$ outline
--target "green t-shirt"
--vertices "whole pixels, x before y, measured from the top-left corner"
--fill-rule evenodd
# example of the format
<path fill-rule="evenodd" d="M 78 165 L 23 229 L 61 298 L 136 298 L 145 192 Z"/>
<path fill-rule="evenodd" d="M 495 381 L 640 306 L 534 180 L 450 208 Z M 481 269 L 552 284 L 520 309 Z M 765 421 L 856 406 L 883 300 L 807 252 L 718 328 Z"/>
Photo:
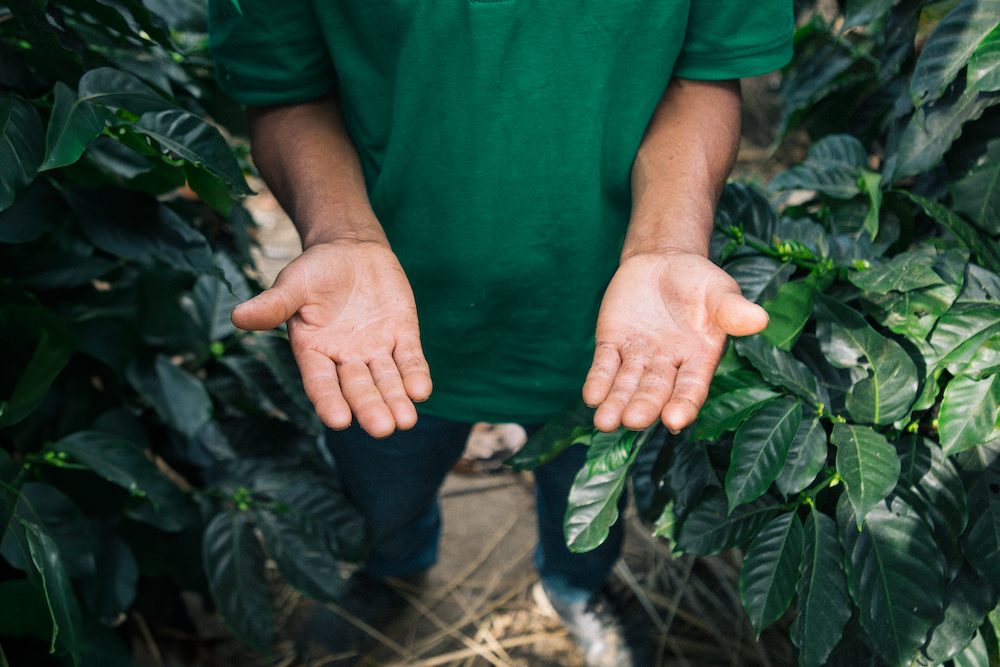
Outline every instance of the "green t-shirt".
<path fill-rule="evenodd" d="M 424 349 L 435 385 L 431 399 L 417 407 L 421 412 L 464 421 L 543 422 L 577 399 L 593 356 L 595 321 L 603 293 L 615 270 L 630 213 L 630 169 L 645 128 L 671 76 L 715 80 L 754 76 L 783 66 L 791 57 L 792 0 L 280 0 L 211 0 L 210 39 L 221 87 L 239 102 L 260 107 L 314 99 L 336 85 L 346 123 L 360 155 L 371 203 L 414 289 Z"/>

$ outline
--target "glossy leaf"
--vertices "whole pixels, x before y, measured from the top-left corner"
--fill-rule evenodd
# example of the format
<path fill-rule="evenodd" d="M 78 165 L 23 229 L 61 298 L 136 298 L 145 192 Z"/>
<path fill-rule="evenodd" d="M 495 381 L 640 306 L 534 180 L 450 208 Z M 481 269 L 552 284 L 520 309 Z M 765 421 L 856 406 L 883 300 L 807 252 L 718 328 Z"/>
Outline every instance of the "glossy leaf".
<path fill-rule="evenodd" d="M 642 449 L 636 446 L 624 463 L 614 470 L 600 474 L 590 475 L 589 470 L 585 467 L 578 473 L 570 490 L 564 524 L 564 532 L 568 548 L 575 553 L 591 551 L 606 540 L 611 526 L 618 520 L 619 513 L 618 502 L 625 488 L 631 469 Z"/>
<path fill-rule="evenodd" d="M 203 275 L 196 280 L 193 290 L 193 296 L 199 325 L 204 332 L 206 341 L 211 342 L 219 341 L 239 331 L 232 323 L 230 317 L 232 310 L 242 301 L 231 293 L 229 287 L 215 276 Z M 223 260 L 224 255 L 218 255 L 217 262 L 231 262 L 227 259 Z"/>
<path fill-rule="evenodd" d="M 813 375 L 803 363 L 794 358 L 791 353 L 771 345 L 762 335 L 737 338 L 735 345 L 738 352 L 750 361 L 766 380 L 772 384 L 784 387 L 794 394 L 814 405 L 823 404 L 829 407 L 829 398 L 825 391 L 820 390 Z"/>
<path fill-rule="evenodd" d="M 842 543 L 845 548 L 849 590 L 860 612 L 861 623 L 879 653 L 892 665 L 909 664 L 925 641 L 929 629 L 942 608 L 945 584 L 943 560 L 930 528 L 911 507 L 897 497 L 890 498 L 891 505 L 879 503 L 859 523 L 846 497 L 842 497 L 838 507 L 837 518 Z"/>
<path fill-rule="evenodd" d="M 779 515 L 761 530 L 748 549 L 742 564 L 739 583 L 741 601 L 758 635 L 780 617 L 788 607 L 796 591 L 803 554 L 803 527 L 795 512 L 791 511 Z"/>
<path fill-rule="evenodd" d="M 781 395 L 768 387 L 757 386 L 742 388 L 716 396 L 705 403 L 700 410 L 694 436 L 699 439 L 716 440 L 727 431 L 736 429 L 755 412 L 767 403 Z"/>
<path fill-rule="evenodd" d="M 881 294 L 885 294 L 891 291 L 905 292 L 925 287 L 944 284 L 944 281 L 933 269 L 937 261 L 937 251 L 932 245 L 917 250 L 901 253 L 882 266 L 851 273 L 848 277 L 852 283 L 864 290 Z"/>
<path fill-rule="evenodd" d="M 676 516 L 681 519 L 692 509 L 707 489 L 722 486 L 716 475 L 704 445 L 698 442 L 687 442 L 674 449 L 674 458 L 663 478 L 663 485 L 669 490 Z"/>
<path fill-rule="evenodd" d="M 993 667 L 1000 662 L 1000 650 L 997 650 L 995 633 L 992 628 L 984 625 L 982 630 L 965 650 L 960 654 L 954 657 L 952 663 L 955 667 Z M 987 633 L 992 633 L 987 640 Z M 987 641 L 993 641 L 991 646 Z"/>
<path fill-rule="evenodd" d="M 90 614 L 104 625 L 110 627 L 117 627 L 124 622 L 128 611 L 135 599 L 140 574 L 139 567 L 131 550 L 122 538 L 117 535 L 112 535 L 107 542 L 95 574 L 83 580 L 80 586 L 82 597 Z"/>
<path fill-rule="evenodd" d="M 985 154 L 966 172 L 960 178 L 949 184 L 949 188 L 952 194 L 953 207 L 955 211 L 964 215 L 976 225 L 993 236 L 1000 235 L 1000 138 L 989 141 Z"/>
<path fill-rule="evenodd" d="M 895 450 L 882 435 L 867 427 L 852 424 L 836 423 L 830 439 L 837 448 L 836 464 L 838 473 L 844 481 L 859 529 L 868 513 L 881 503 L 894 489 L 900 474 L 901 466 Z"/>
<path fill-rule="evenodd" d="M 677 547 L 680 552 L 707 555 L 718 554 L 751 541 L 758 533 L 778 512 L 777 502 L 767 496 L 763 496 L 754 501 L 740 506 L 730 513 L 726 496 L 721 490 L 712 490 L 707 493 L 684 519 L 677 536 Z"/>
<path fill-rule="evenodd" d="M 907 414 L 917 395 L 918 381 L 916 366 L 907 353 L 894 341 L 880 335 L 869 326 L 862 315 L 853 309 L 823 295 L 816 303 L 817 327 L 824 355 L 835 367 L 848 368 L 860 365 L 869 375 L 857 382 L 849 390 L 846 399 L 847 409 L 856 422 L 878 425 L 890 424 Z"/>
<path fill-rule="evenodd" d="M 796 619 L 791 629 L 791 638 L 799 650 L 799 667 L 821 667 L 840 640 L 845 626 L 851 617 L 851 602 L 849 597 L 846 573 L 844 569 L 844 550 L 839 541 L 836 521 L 813 508 L 806 520 L 804 531 L 804 548 L 797 590 Z"/>
<path fill-rule="evenodd" d="M 977 90 L 984 91 L 993 91 L 1000 90 L 1000 27 L 993 30 L 976 48 L 969 61 L 968 70 L 967 85 Z"/>
<path fill-rule="evenodd" d="M 782 398 L 765 405 L 741 426 L 735 436 L 731 462 L 726 476 L 725 487 L 729 502 L 730 513 L 738 506 L 754 500 L 763 494 L 780 474 L 785 464 L 791 446 L 802 420 L 802 404 L 798 401 Z"/>
<path fill-rule="evenodd" d="M 925 213 L 949 229 L 971 253 L 978 258 L 980 264 L 993 272 L 1000 272 L 1000 245 L 991 239 L 980 234 L 976 229 L 953 212 L 941 205 L 908 191 L 902 192 L 921 207 Z"/>
<path fill-rule="evenodd" d="M 59 549 L 52 537 L 41 527 L 22 519 L 21 523 L 24 529 L 32 560 L 41 577 L 53 625 L 51 648 L 54 650 L 57 645 L 69 654 L 74 665 L 81 665 L 82 631 L 82 615 L 68 574 L 62 560 Z"/>
<path fill-rule="evenodd" d="M 989 613 L 996 606 L 998 598 L 996 589 L 968 569 L 962 569 L 954 580 L 946 587 L 944 595 L 944 609 L 932 628 L 930 640 L 925 650 L 926 655 L 936 664 L 940 664 L 962 652 L 971 644 L 977 632 Z"/>
<path fill-rule="evenodd" d="M 768 257 L 755 255 L 734 260 L 724 266 L 725 270 L 737 281 L 745 298 L 758 303 L 762 303 L 775 297 L 782 285 L 786 283 L 796 268 L 793 263 L 784 263 Z"/>
<path fill-rule="evenodd" d="M 44 155 L 44 128 L 39 114 L 29 102 L 16 96 L 0 92 L 0 211 L 10 207 L 18 193 L 29 185 L 35 177 Z"/>
<path fill-rule="evenodd" d="M 965 0 L 943 18 L 928 38 L 916 63 L 910 84 L 910 94 L 918 105 L 937 99 L 973 55 L 982 40 L 995 30 L 1000 22 L 1000 3 L 996 0 Z"/>
<path fill-rule="evenodd" d="M 893 0 L 848 0 L 844 15 L 844 24 L 840 30 L 845 31 L 860 26 L 865 26 L 883 19 L 893 6 Z"/>
<path fill-rule="evenodd" d="M 963 125 L 980 117 L 984 110 L 1000 102 L 1000 93 L 983 93 L 968 89 L 952 102 L 941 101 L 935 104 L 921 107 L 911 119 L 902 134 L 891 180 L 894 181 L 929 170 L 938 164 L 944 154 L 960 134 Z"/>
<path fill-rule="evenodd" d="M 945 389 L 939 419 L 939 425 L 941 441 L 946 456 L 983 444 L 990 440 L 996 426 L 998 410 L 1000 406 L 1000 375 L 994 375 L 981 380 L 977 380 L 964 376 L 954 378 Z"/>
<path fill-rule="evenodd" d="M 924 355 L 929 366 L 945 367 L 954 375 L 959 375 L 971 361 L 980 347 L 988 340 L 1000 333 L 1000 310 L 986 309 L 975 309 L 948 313 L 941 317 L 929 341 L 934 352 Z"/>
<path fill-rule="evenodd" d="M 595 432 L 589 444 L 586 464 L 590 475 L 605 473 L 615 470 L 626 463 L 633 448 L 638 432 L 628 430 L 623 427 L 610 433 Z"/>
<path fill-rule="evenodd" d="M 536 433 L 532 435 L 520 450 L 504 462 L 517 470 L 531 470 L 553 459 L 575 442 L 577 438 L 593 431 L 593 415 L 596 409 L 586 406 L 582 400 L 568 408 L 551 420 Z"/>
<path fill-rule="evenodd" d="M 917 339 L 924 339 L 930 334 L 939 318 L 949 310 L 958 293 L 958 288 L 953 285 L 938 285 L 938 286 L 904 292 L 890 292 L 884 295 L 873 293 L 866 294 L 864 298 L 867 312 L 879 322 L 895 333 Z"/>
<path fill-rule="evenodd" d="M 256 522 L 262 533 L 268 552 L 286 581 L 299 591 L 320 602 L 336 602 L 341 588 L 341 576 L 335 555 L 331 553 L 323 535 L 286 513 L 257 508 L 255 512 Z"/>
<path fill-rule="evenodd" d="M 995 587 L 1000 588 L 1000 489 L 1000 475 L 995 475 L 991 478 L 983 475 L 967 488 L 969 509 L 969 524 L 961 539 L 962 548 L 967 560 L 977 573 L 992 583 Z"/>
<path fill-rule="evenodd" d="M 779 288 L 778 293 L 773 299 L 765 301 L 762 305 L 769 315 L 769 323 L 761 335 L 773 345 L 784 350 L 791 350 L 813 312 L 814 287 L 804 280 L 797 280 L 786 283 Z"/>
<path fill-rule="evenodd" d="M 787 497 L 801 492 L 810 485 L 826 464 L 828 451 L 828 435 L 818 415 L 810 412 L 803 418 L 791 444 L 784 467 L 775 482 L 781 493 Z"/>
<path fill-rule="evenodd" d="M 717 223 L 724 228 L 737 228 L 758 238 L 770 240 L 778 231 L 778 218 L 768 199 L 760 191 L 749 185 L 737 182 L 732 182 L 725 185 L 716 210 Z"/>
<path fill-rule="evenodd" d="M 265 554 L 246 515 L 240 512 L 224 511 L 216 515 L 205 529 L 203 545 L 204 566 L 210 590 L 219 613 L 238 638 L 263 651 L 269 650 L 273 635 L 272 612 L 268 585 L 265 575 Z"/>
<path fill-rule="evenodd" d="M 213 410 L 211 399 L 203 383 L 197 378 L 182 368 L 173 364 L 165 355 L 158 355 L 152 368 L 132 366 L 126 371 L 129 382 L 141 393 L 160 416 L 163 421 L 189 437 L 194 437 L 198 432 L 211 418 Z"/>
<path fill-rule="evenodd" d="M 814 190 L 838 199 L 850 199 L 861 192 L 862 168 L 868 165 L 867 151 L 857 138 L 847 134 L 832 134 L 822 138 L 810 148 L 804 162 L 776 176 L 769 185 L 769 191 L 773 193 L 791 189 Z"/>
<path fill-rule="evenodd" d="M 955 311 L 996 308 L 1000 310 L 1000 275 L 975 264 L 970 263 L 966 268 L 964 285 L 955 302 Z"/>

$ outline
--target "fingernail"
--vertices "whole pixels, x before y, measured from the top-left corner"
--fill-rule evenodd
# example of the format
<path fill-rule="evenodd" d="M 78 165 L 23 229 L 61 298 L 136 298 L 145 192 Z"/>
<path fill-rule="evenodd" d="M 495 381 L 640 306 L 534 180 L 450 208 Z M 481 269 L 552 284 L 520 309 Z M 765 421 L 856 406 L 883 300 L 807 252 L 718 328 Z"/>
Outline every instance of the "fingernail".
<path fill-rule="evenodd" d="M 680 434 L 682 430 L 676 429 L 674 429 L 670 428 L 669 431 L 671 435 L 676 436 Z"/>

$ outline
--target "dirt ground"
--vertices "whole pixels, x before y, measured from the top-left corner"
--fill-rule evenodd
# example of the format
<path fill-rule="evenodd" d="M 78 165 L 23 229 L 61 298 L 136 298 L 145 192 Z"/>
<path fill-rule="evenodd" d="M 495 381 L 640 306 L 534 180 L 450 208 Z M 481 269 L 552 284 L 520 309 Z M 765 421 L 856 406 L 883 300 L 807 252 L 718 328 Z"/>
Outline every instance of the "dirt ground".
<path fill-rule="evenodd" d="M 412 604 L 409 613 L 390 633 L 379 637 L 380 647 L 362 660 L 361 665 L 401 667 L 480 667 L 576 667 L 582 665 L 581 656 L 552 611 L 535 592 L 537 577 L 532 558 L 537 536 L 531 473 L 516 473 L 487 459 L 499 447 L 517 445 L 523 436 L 518 427 L 481 425 L 475 432 L 464 461 L 449 476 L 441 492 L 443 527 L 440 562 L 430 571 L 426 588 L 402 591 Z M 629 522 L 625 554 L 613 574 L 611 585 L 660 648 L 658 667 L 783 667 L 793 665 L 793 650 L 787 638 L 788 619 L 783 619 L 758 640 L 744 615 L 738 595 L 739 552 L 711 558 L 673 557 L 663 542 L 653 537 L 633 513 L 621 519 Z M 187 601 L 202 635 L 212 638 L 215 648 L 211 662 L 220 667 L 306 667 L 295 652 L 295 632 L 313 603 L 281 583 L 275 572 L 277 640 L 269 656 L 256 653 L 232 639 L 215 617 L 199 612 L 201 601 L 192 598 Z M 775 78 L 769 75 L 744 82 L 744 137 L 733 178 L 768 180 L 781 169 L 803 157 L 805 142 L 794 137 L 772 152 Z M 250 183 L 259 194 L 246 202 L 259 226 L 260 246 L 255 258 L 264 283 L 270 284 L 279 270 L 302 251 L 293 226 L 262 183 Z M 153 644 L 148 651 L 139 646 L 140 664 L 173 664 Z M 320 667 L 327 659 L 319 659 L 308 667 Z"/>

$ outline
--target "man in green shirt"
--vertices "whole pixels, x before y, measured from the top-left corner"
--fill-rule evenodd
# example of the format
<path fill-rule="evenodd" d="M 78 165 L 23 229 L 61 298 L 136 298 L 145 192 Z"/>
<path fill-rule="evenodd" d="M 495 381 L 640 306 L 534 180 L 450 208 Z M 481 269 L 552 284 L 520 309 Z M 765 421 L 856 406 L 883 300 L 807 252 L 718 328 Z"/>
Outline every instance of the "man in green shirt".
<path fill-rule="evenodd" d="M 783 0 L 744 3 L 701 0 L 328 0 L 216 0 L 211 4 L 210 37 L 223 89 L 247 106 L 255 163 L 301 232 L 304 252 L 282 272 L 271 289 L 237 308 L 232 321 L 244 329 L 268 329 L 285 321 L 308 396 L 332 432 L 327 439 L 348 493 L 371 522 L 376 539 L 362 572 L 372 582 L 419 573 L 435 560 L 438 521 L 435 492 L 475 420 L 540 424 L 580 397 L 597 409 L 593 423 L 601 430 L 641 429 L 659 420 L 675 431 L 695 420 L 728 335 L 747 335 L 763 330 L 768 318 L 760 307 L 743 299 L 734 280 L 706 259 L 716 202 L 735 158 L 739 140 L 739 79 L 785 65 L 791 53 L 791 3 Z M 619 552 L 620 529 L 595 554 L 570 554 L 560 542 L 565 497 L 582 455 L 570 451 L 538 471 L 540 529 L 539 570 L 550 599 L 583 641 L 589 665 L 633 664 L 584 631 L 588 606 Z"/>

